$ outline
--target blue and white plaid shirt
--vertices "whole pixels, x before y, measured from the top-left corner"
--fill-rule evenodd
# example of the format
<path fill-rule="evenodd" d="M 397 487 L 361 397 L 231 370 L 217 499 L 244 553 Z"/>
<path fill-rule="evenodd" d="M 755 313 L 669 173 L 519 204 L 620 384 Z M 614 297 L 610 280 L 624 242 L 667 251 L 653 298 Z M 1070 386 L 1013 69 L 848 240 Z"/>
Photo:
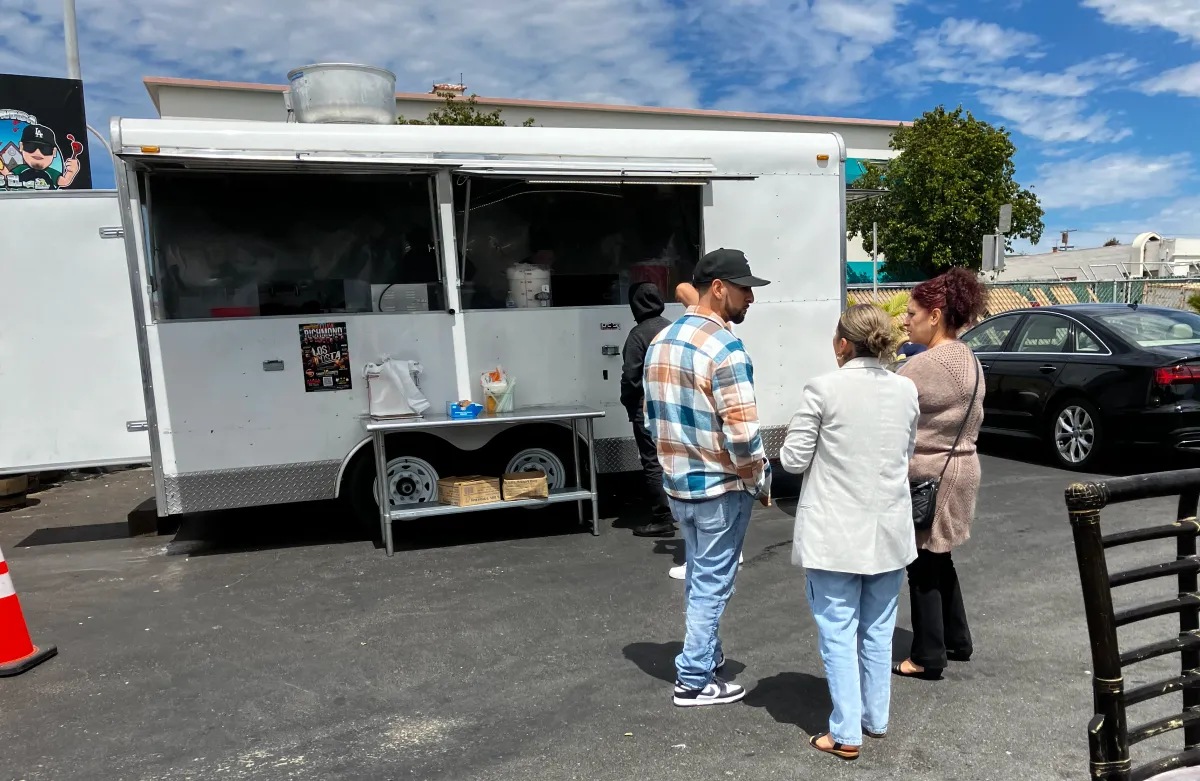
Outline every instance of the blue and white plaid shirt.
<path fill-rule="evenodd" d="M 646 427 L 657 446 L 667 494 L 679 500 L 701 500 L 715 498 L 731 491 L 746 491 L 756 496 L 769 489 L 770 467 L 760 433 L 753 384 L 753 365 L 741 342 L 717 315 L 693 306 L 686 315 L 656 336 L 647 352 L 645 362 Z"/>

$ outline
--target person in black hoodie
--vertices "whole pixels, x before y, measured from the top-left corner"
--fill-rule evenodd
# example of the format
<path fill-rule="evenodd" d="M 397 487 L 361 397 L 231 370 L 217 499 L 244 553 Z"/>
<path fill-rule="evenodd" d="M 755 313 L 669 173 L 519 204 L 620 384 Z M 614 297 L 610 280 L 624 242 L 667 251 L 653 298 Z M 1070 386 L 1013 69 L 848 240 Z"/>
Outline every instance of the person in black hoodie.
<path fill-rule="evenodd" d="M 656 335 L 671 324 L 662 315 L 665 306 L 655 284 L 643 281 L 630 290 L 630 307 L 637 323 L 628 336 L 623 349 L 623 368 L 621 382 L 621 402 L 628 412 L 634 434 L 650 499 L 653 518 L 649 523 L 634 528 L 633 533 L 638 536 L 671 536 L 675 529 L 663 483 L 662 469 L 658 460 L 656 446 L 645 427 L 643 377 L 645 355 L 649 345 Z"/>

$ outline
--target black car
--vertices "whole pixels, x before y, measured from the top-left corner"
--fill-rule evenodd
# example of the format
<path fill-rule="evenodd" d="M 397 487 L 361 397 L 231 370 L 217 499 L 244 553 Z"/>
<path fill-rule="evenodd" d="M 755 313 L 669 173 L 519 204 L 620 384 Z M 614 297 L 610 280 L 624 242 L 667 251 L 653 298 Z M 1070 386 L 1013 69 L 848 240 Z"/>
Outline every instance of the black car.
<path fill-rule="evenodd" d="M 1168 308 L 1119 304 L 1097 304 L 1044 307 L 1014 311 L 988 318 L 962 336 L 983 365 L 986 381 L 984 432 L 1039 439 L 1049 444 L 1054 457 L 1066 468 L 1083 470 L 1093 466 L 1102 458 L 1133 446 L 1152 446 L 1200 453 L 1200 315 Z"/>

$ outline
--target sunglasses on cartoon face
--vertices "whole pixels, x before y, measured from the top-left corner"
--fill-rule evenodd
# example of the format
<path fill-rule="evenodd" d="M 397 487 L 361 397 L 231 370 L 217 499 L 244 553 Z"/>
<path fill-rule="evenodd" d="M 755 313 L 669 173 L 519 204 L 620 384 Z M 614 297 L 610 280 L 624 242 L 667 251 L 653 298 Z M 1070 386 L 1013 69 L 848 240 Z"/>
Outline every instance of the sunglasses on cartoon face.
<path fill-rule="evenodd" d="M 22 146 L 25 153 L 38 153 L 47 156 L 53 156 L 55 152 L 55 148 L 53 144 L 38 142 L 23 142 Z"/>

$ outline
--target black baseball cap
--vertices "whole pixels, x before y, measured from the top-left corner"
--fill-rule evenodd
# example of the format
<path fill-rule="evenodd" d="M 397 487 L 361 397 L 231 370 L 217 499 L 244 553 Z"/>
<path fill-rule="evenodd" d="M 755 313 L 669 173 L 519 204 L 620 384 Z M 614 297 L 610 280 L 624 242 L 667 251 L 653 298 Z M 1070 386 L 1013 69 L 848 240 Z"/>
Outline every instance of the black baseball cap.
<path fill-rule="evenodd" d="M 721 248 L 704 255 L 697 263 L 693 277 L 693 284 L 710 284 L 717 279 L 744 287 L 758 287 L 770 284 L 768 280 L 758 278 L 752 274 L 745 254 L 741 250 Z"/>
<path fill-rule="evenodd" d="M 22 143 L 34 143 L 49 146 L 57 146 L 55 134 L 53 130 L 47 126 L 35 124 L 27 124 L 23 130 L 21 138 Z"/>

